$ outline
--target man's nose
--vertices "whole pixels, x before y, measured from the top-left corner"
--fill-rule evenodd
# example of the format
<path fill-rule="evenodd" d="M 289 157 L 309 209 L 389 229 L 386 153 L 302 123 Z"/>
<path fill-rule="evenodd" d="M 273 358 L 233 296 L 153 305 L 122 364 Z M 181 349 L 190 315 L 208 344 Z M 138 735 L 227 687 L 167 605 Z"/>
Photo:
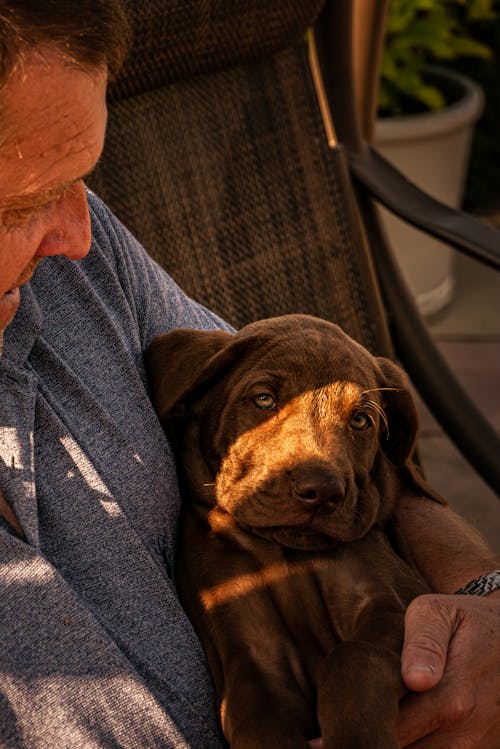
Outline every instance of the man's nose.
<path fill-rule="evenodd" d="M 91 238 L 90 219 L 87 202 L 85 187 L 83 181 L 78 181 L 71 185 L 57 201 L 52 208 L 48 217 L 48 223 L 46 231 L 36 251 L 36 256 L 41 257 L 62 254 L 73 260 L 79 260 L 86 256 L 90 248 Z"/>

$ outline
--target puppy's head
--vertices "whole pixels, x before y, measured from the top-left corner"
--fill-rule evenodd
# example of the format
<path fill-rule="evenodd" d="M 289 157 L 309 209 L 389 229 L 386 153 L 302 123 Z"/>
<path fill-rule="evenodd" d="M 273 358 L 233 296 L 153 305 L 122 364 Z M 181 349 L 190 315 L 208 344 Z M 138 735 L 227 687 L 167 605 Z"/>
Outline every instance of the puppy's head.
<path fill-rule="evenodd" d="M 334 324 L 304 315 L 290 315 L 252 323 L 234 335 L 219 331 L 177 330 L 154 339 L 146 355 L 155 408 L 176 449 L 184 480 L 196 501 L 214 506 L 232 515 L 239 525 L 257 534 L 295 548 L 323 548 L 362 537 L 375 522 L 387 519 L 400 488 L 422 495 L 436 497 L 410 462 L 417 431 L 416 409 L 402 370 L 389 360 L 372 356 Z"/>

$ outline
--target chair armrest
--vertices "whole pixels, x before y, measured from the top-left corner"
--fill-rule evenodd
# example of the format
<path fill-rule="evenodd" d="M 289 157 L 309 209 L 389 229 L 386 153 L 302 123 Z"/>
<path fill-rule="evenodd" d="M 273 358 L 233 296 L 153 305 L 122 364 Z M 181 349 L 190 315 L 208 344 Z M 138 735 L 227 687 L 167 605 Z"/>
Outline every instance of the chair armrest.
<path fill-rule="evenodd" d="M 500 437 L 460 383 L 436 345 L 419 313 L 412 295 L 403 279 L 399 265 L 391 249 L 387 243 L 380 216 L 370 194 L 366 191 L 360 191 L 361 210 L 366 232 L 370 239 L 372 254 L 385 305 L 397 357 L 408 373 L 414 385 L 444 430 L 483 480 L 500 496 Z"/>
<path fill-rule="evenodd" d="M 451 208 L 428 195 L 411 182 L 373 148 L 368 145 L 362 149 L 348 154 L 350 166 L 354 181 L 360 183 L 372 197 L 402 219 L 454 247 L 458 250 L 488 265 L 496 270 L 500 270 L 500 232 L 488 226 L 483 222 L 468 214 Z"/>

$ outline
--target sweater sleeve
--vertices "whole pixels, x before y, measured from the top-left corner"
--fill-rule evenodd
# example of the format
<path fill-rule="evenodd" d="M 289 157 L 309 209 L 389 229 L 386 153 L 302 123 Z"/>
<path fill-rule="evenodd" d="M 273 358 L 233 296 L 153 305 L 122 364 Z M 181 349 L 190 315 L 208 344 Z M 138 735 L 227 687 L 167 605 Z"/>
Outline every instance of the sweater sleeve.
<path fill-rule="evenodd" d="M 89 208 L 91 213 L 93 236 L 103 250 L 112 254 L 123 291 L 126 296 L 136 318 L 140 332 L 142 351 L 156 335 L 175 328 L 222 329 L 233 332 L 231 326 L 209 310 L 186 295 L 164 269 L 157 264 L 130 232 L 92 192 L 88 190 Z"/>

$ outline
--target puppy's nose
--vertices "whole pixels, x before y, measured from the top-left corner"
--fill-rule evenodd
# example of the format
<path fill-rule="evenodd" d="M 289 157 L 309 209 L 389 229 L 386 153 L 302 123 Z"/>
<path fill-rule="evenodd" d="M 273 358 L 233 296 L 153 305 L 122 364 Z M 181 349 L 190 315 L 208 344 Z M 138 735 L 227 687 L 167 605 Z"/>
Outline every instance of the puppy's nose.
<path fill-rule="evenodd" d="M 294 495 L 306 506 L 310 508 L 320 508 L 327 511 L 333 511 L 335 507 L 345 496 L 345 484 L 340 478 L 323 470 L 311 470 L 300 474 L 293 479 L 292 488 Z"/>

